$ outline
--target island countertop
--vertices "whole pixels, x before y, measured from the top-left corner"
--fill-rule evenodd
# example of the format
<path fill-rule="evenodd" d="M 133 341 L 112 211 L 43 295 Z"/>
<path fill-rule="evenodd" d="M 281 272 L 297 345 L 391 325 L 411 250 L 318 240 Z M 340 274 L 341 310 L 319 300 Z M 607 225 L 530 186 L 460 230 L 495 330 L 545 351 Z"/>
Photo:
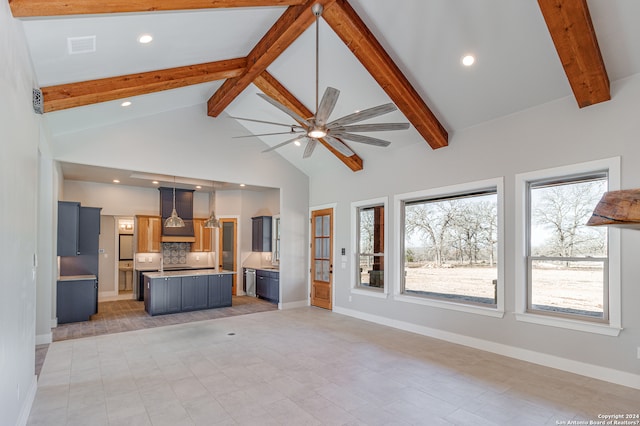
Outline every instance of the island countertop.
<path fill-rule="evenodd" d="M 148 277 L 152 279 L 154 278 L 175 277 L 195 276 L 204 275 L 220 275 L 237 274 L 233 271 L 224 270 L 208 269 L 197 269 L 195 270 L 184 270 L 174 271 L 168 270 L 161 272 L 144 272 L 143 275 Z"/>

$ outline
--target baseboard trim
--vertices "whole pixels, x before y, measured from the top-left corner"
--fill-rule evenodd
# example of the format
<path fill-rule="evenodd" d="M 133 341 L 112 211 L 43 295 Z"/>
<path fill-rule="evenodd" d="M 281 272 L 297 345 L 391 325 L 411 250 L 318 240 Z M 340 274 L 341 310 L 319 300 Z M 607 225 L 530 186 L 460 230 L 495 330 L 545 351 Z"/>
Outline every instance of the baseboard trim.
<path fill-rule="evenodd" d="M 640 390 L 640 375 L 577 361 L 542 353 L 502 344 L 453 333 L 379 316 L 334 306 L 333 312 L 363 320 L 387 326 L 446 341 L 516 359 L 604 381 Z"/>
<path fill-rule="evenodd" d="M 47 333 L 38 335 L 35 336 L 35 341 L 36 345 L 48 344 L 52 343 L 52 333 L 51 332 Z"/>
<path fill-rule="evenodd" d="M 17 420 L 16 425 L 21 426 L 26 426 L 29 418 L 30 412 L 34 402 L 37 389 L 37 377 L 38 376 L 34 375 L 27 393 L 23 404 L 20 411 L 19 417 Z"/>
<path fill-rule="evenodd" d="M 292 309 L 304 307 L 309 306 L 309 304 L 307 300 L 304 300 L 300 301 L 283 303 L 279 303 L 279 309 L 283 310 L 288 309 Z"/>

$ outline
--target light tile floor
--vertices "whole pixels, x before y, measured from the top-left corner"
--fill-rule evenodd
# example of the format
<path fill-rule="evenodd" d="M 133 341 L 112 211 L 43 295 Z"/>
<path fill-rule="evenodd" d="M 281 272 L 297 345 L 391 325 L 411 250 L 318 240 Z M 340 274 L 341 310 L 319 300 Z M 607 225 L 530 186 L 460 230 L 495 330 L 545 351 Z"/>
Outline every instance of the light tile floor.
<path fill-rule="evenodd" d="M 599 414 L 640 414 L 640 391 L 468 348 L 351 318 L 316 308 L 267 312 L 51 343 L 39 380 L 38 390 L 28 423 L 34 425 L 389 425 L 554 425 L 575 421 L 597 421 Z"/>

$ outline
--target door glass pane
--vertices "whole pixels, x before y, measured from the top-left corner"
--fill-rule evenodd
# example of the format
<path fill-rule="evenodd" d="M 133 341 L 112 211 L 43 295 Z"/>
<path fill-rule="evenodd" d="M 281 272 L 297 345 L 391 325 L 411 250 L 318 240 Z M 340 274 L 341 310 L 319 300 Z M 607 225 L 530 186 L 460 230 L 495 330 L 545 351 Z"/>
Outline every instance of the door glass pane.
<path fill-rule="evenodd" d="M 314 257 L 317 259 L 322 258 L 322 238 L 316 238 L 315 241 L 314 245 L 315 247 L 315 252 Z"/>
<path fill-rule="evenodd" d="M 329 237 L 330 235 L 330 216 L 328 215 L 326 215 L 322 217 L 323 219 L 323 234 L 321 234 L 325 237 Z"/>
<path fill-rule="evenodd" d="M 327 260 L 323 261 L 322 262 L 323 266 L 322 267 L 322 281 L 327 282 L 329 282 L 329 261 L 325 261 Z"/>
<path fill-rule="evenodd" d="M 223 248 L 222 255 L 222 265 L 223 269 L 228 270 L 234 270 L 233 254 L 234 222 L 224 222 L 222 225 L 222 244 Z"/>
<path fill-rule="evenodd" d="M 322 236 L 322 218 L 321 216 L 317 216 L 315 219 L 315 236 L 318 237 Z"/>
<path fill-rule="evenodd" d="M 315 278 L 313 278 L 317 281 L 321 281 L 322 279 L 323 274 L 322 269 L 322 261 L 316 260 L 315 263 Z"/>
<path fill-rule="evenodd" d="M 328 238 L 324 238 L 326 239 L 323 239 L 323 253 L 322 257 L 325 259 L 331 258 L 330 257 L 330 239 Z"/>

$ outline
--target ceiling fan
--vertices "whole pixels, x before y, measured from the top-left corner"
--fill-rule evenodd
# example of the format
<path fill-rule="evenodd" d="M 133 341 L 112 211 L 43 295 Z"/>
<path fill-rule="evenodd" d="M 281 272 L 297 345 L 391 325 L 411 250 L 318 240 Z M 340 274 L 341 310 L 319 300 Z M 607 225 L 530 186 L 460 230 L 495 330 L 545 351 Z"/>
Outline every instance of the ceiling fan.
<path fill-rule="evenodd" d="M 291 143 L 299 144 L 305 140 L 308 141 L 302 158 L 308 158 L 313 152 L 319 139 L 323 140 L 341 154 L 347 157 L 354 155 L 353 151 L 345 144 L 343 140 L 383 147 L 390 146 L 390 141 L 357 134 L 353 132 L 364 132 L 405 130 L 409 128 L 409 123 L 386 123 L 352 124 L 383 115 L 394 111 L 398 108 L 392 103 L 385 104 L 352 113 L 332 121 L 327 121 L 337 102 L 340 91 L 334 88 L 327 87 L 319 103 L 318 101 L 319 59 L 319 20 L 324 7 L 320 4 L 313 4 L 312 11 L 316 18 L 316 83 L 315 87 L 316 109 L 315 116 L 308 118 L 304 118 L 286 106 L 266 95 L 259 92 L 260 97 L 285 113 L 295 120 L 296 124 L 288 124 L 238 117 L 230 117 L 234 119 L 288 127 L 290 132 L 267 133 L 254 135 L 240 136 L 236 138 L 290 134 L 296 136 L 267 149 L 262 152 L 269 152 Z"/>

